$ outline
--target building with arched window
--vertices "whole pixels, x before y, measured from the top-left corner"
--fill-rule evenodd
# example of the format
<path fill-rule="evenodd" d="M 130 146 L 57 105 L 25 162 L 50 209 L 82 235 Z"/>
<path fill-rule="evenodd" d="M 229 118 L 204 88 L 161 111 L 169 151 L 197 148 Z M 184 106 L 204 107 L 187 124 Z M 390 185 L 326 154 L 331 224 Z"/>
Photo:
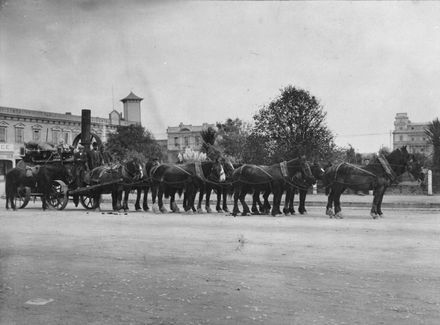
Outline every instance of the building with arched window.
<path fill-rule="evenodd" d="M 413 153 L 420 153 L 426 155 L 431 155 L 433 151 L 433 146 L 429 143 L 429 139 L 425 132 L 425 131 L 428 126 L 429 122 L 415 123 L 410 121 L 408 117 L 407 113 L 397 113 L 395 119 L 394 124 L 395 128 L 393 132 L 393 150 L 406 145 L 408 152 Z"/>
<path fill-rule="evenodd" d="M 15 166 L 17 161 L 21 159 L 24 151 L 24 146 L 25 142 L 33 141 L 38 142 L 58 143 L 59 139 L 63 138 L 65 143 L 70 145 L 81 132 L 81 115 L 73 115 L 69 112 L 63 113 L 57 113 L 19 108 L 5 107 L 0 106 L 0 180 L 3 178 L 7 171 Z M 114 110 L 109 113 L 109 118 L 91 117 L 91 132 L 100 137 L 104 143 L 108 134 L 114 132 L 119 125 L 141 124 L 141 110 L 140 103 L 142 99 L 131 92 L 126 98 L 122 99 L 124 114 Z"/>
<path fill-rule="evenodd" d="M 215 127 L 215 124 L 202 123 L 202 125 L 194 126 L 190 124 L 188 125 L 181 123 L 180 122 L 179 126 L 167 128 L 167 156 L 169 162 L 176 162 L 179 153 L 183 153 L 187 147 L 195 151 L 200 151 L 202 144 L 202 140 L 200 132 L 210 127 Z"/>

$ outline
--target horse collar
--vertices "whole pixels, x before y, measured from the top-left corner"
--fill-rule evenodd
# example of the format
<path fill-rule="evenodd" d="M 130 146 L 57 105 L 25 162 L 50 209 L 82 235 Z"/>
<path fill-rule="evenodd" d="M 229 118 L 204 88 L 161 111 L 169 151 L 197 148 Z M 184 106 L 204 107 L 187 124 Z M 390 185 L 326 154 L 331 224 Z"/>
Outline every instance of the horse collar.
<path fill-rule="evenodd" d="M 379 155 L 378 158 L 379 161 L 386 174 L 390 179 L 393 183 L 397 178 L 397 176 L 394 171 L 391 167 L 388 161 L 383 155 Z"/>
<path fill-rule="evenodd" d="M 203 180 L 205 180 L 205 178 L 202 168 L 201 163 L 200 161 L 196 161 L 194 162 L 195 166 L 196 176 Z"/>
<path fill-rule="evenodd" d="M 190 173 L 178 165 L 174 165 L 174 166 L 188 175 L 192 176 L 191 175 L 191 173 Z"/>
<path fill-rule="evenodd" d="M 288 176 L 287 167 L 287 163 L 288 162 L 284 161 L 280 163 L 280 167 L 282 175 L 282 176 L 287 178 Z"/>

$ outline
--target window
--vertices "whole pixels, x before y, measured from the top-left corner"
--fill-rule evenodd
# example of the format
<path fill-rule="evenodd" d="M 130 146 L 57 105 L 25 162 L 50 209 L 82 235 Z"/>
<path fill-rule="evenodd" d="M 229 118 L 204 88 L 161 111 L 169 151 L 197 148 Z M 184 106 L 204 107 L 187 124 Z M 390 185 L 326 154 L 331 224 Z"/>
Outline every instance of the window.
<path fill-rule="evenodd" d="M 70 143 L 69 138 L 69 132 L 64 132 L 63 135 L 63 137 L 65 144 L 69 144 Z"/>
<path fill-rule="evenodd" d="M 4 142 L 3 143 L 7 142 L 7 128 L 5 127 L 0 127 L 0 142 Z"/>
<path fill-rule="evenodd" d="M 22 127 L 15 127 L 15 143 L 23 143 L 24 141 L 24 128 Z"/>
<path fill-rule="evenodd" d="M 57 142 L 58 144 L 58 140 L 60 137 L 60 130 L 58 129 L 52 129 L 52 142 L 56 144 Z"/>
<path fill-rule="evenodd" d="M 415 139 L 416 138 L 412 137 L 412 141 L 415 141 Z"/>
<path fill-rule="evenodd" d="M 184 144 L 187 148 L 189 145 L 189 137 L 185 136 L 184 139 Z"/>
<path fill-rule="evenodd" d="M 179 147 L 180 146 L 179 143 L 179 137 L 174 137 L 174 145 L 175 147 Z"/>
<path fill-rule="evenodd" d="M 403 136 L 401 134 L 399 137 L 400 142 L 401 141 L 403 141 Z"/>
<path fill-rule="evenodd" d="M 200 144 L 200 137 L 198 136 L 195 137 L 195 142 L 196 146 L 199 146 Z"/>
<path fill-rule="evenodd" d="M 32 137 L 33 141 L 40 141 L 41 137 L 41 130 L 39 129 L 33 129 L 33 132 Z"/>

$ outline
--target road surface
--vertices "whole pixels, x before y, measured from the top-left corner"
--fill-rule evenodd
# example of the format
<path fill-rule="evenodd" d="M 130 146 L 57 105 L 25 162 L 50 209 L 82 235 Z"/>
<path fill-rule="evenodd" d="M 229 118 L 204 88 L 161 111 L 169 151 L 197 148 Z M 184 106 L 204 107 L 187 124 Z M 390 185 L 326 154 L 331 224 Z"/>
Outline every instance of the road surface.
<path fill-rule="evenodd" d="M 440 215 L 438 210 L 385 209 L 386 218 L 378 220 L 369 219 L 369 208 L 344 208 L 345 220 L 327 219 L 322 207 L 309 207 L 309 215 L 281 217 L 259 216 L 237 217 L 221 214 L 168 214 L 138 213 L 118 214 L 90 212 L 69 204 L 65 211 L 42 211 L 38 202 L 16 212 L 4 210 L 4 200 L 0 200 L 0 280 L 0 324 L 304 324 L 438 324 L 440 317 Z"/>

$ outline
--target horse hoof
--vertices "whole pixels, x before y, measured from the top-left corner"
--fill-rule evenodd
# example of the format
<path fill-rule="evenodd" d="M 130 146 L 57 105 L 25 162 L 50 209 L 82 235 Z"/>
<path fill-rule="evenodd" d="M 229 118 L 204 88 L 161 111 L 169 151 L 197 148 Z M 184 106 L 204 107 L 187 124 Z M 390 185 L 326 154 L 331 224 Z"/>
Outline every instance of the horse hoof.
<path fill-rule="evenodd" d="M 153 205 L 152 209 L 154 213 L 159 214 L 160 212 L 160 210 L 157 205 Z"/>
<path fill-rule="evenodd" d="M 168 210 L 164 207 L 160 209 L 160 212 L 164 214 L 168 213 Z"/>
<path fill-rule="evenodd" d="M 373 219 L 377 219 L 378 217 L 379 216 L 375 213 L 371 212 L 370 215 Z"/>
<path fill-rule="evenodd" d="M 139 208 L 135 208 L 137 209 L 134 211 L 138 212 L 142 212 L 143 210 Z"/>
<path fill-rule="evenodd" d="M 191 209 L 184 212 L 187 213 L 185 214 L 192 215 L 194 213 Z"/>
<path fill-rule="evenodd" d="M 327 209 L 326 211 L 326 215 L 327 215 L 331 218 L 333 218 L 335 215 L 331 209 Z"/>
<path fill-rule="evenodd" d="M 210 207 L 206 207 L 206 213 L 212 213 L 212 209 Z"/>
<path fill-rule="evenodd" d="M 204 212 L 202 208 L 198 208 L 200 209 L 197 209 L 197 213 L 201 214 L 205 213 Z"/>
<path fill-rule="evenodd" d="M 339 219 L 343 219 L 343 217 L 341 213 L 339 212 L 335 214 L 335 218 Z"/>
<path fill-rule="evenodd" d="M 223 213 L 226 211 L 221 210 L 223 209 L 219 209 L 218 208 L 217 213 Z"/>
<path fill-rule="evenodd" d="M 380 219 L 381 218 L 385 218 L 383 214 L 379 214 Z"/>

